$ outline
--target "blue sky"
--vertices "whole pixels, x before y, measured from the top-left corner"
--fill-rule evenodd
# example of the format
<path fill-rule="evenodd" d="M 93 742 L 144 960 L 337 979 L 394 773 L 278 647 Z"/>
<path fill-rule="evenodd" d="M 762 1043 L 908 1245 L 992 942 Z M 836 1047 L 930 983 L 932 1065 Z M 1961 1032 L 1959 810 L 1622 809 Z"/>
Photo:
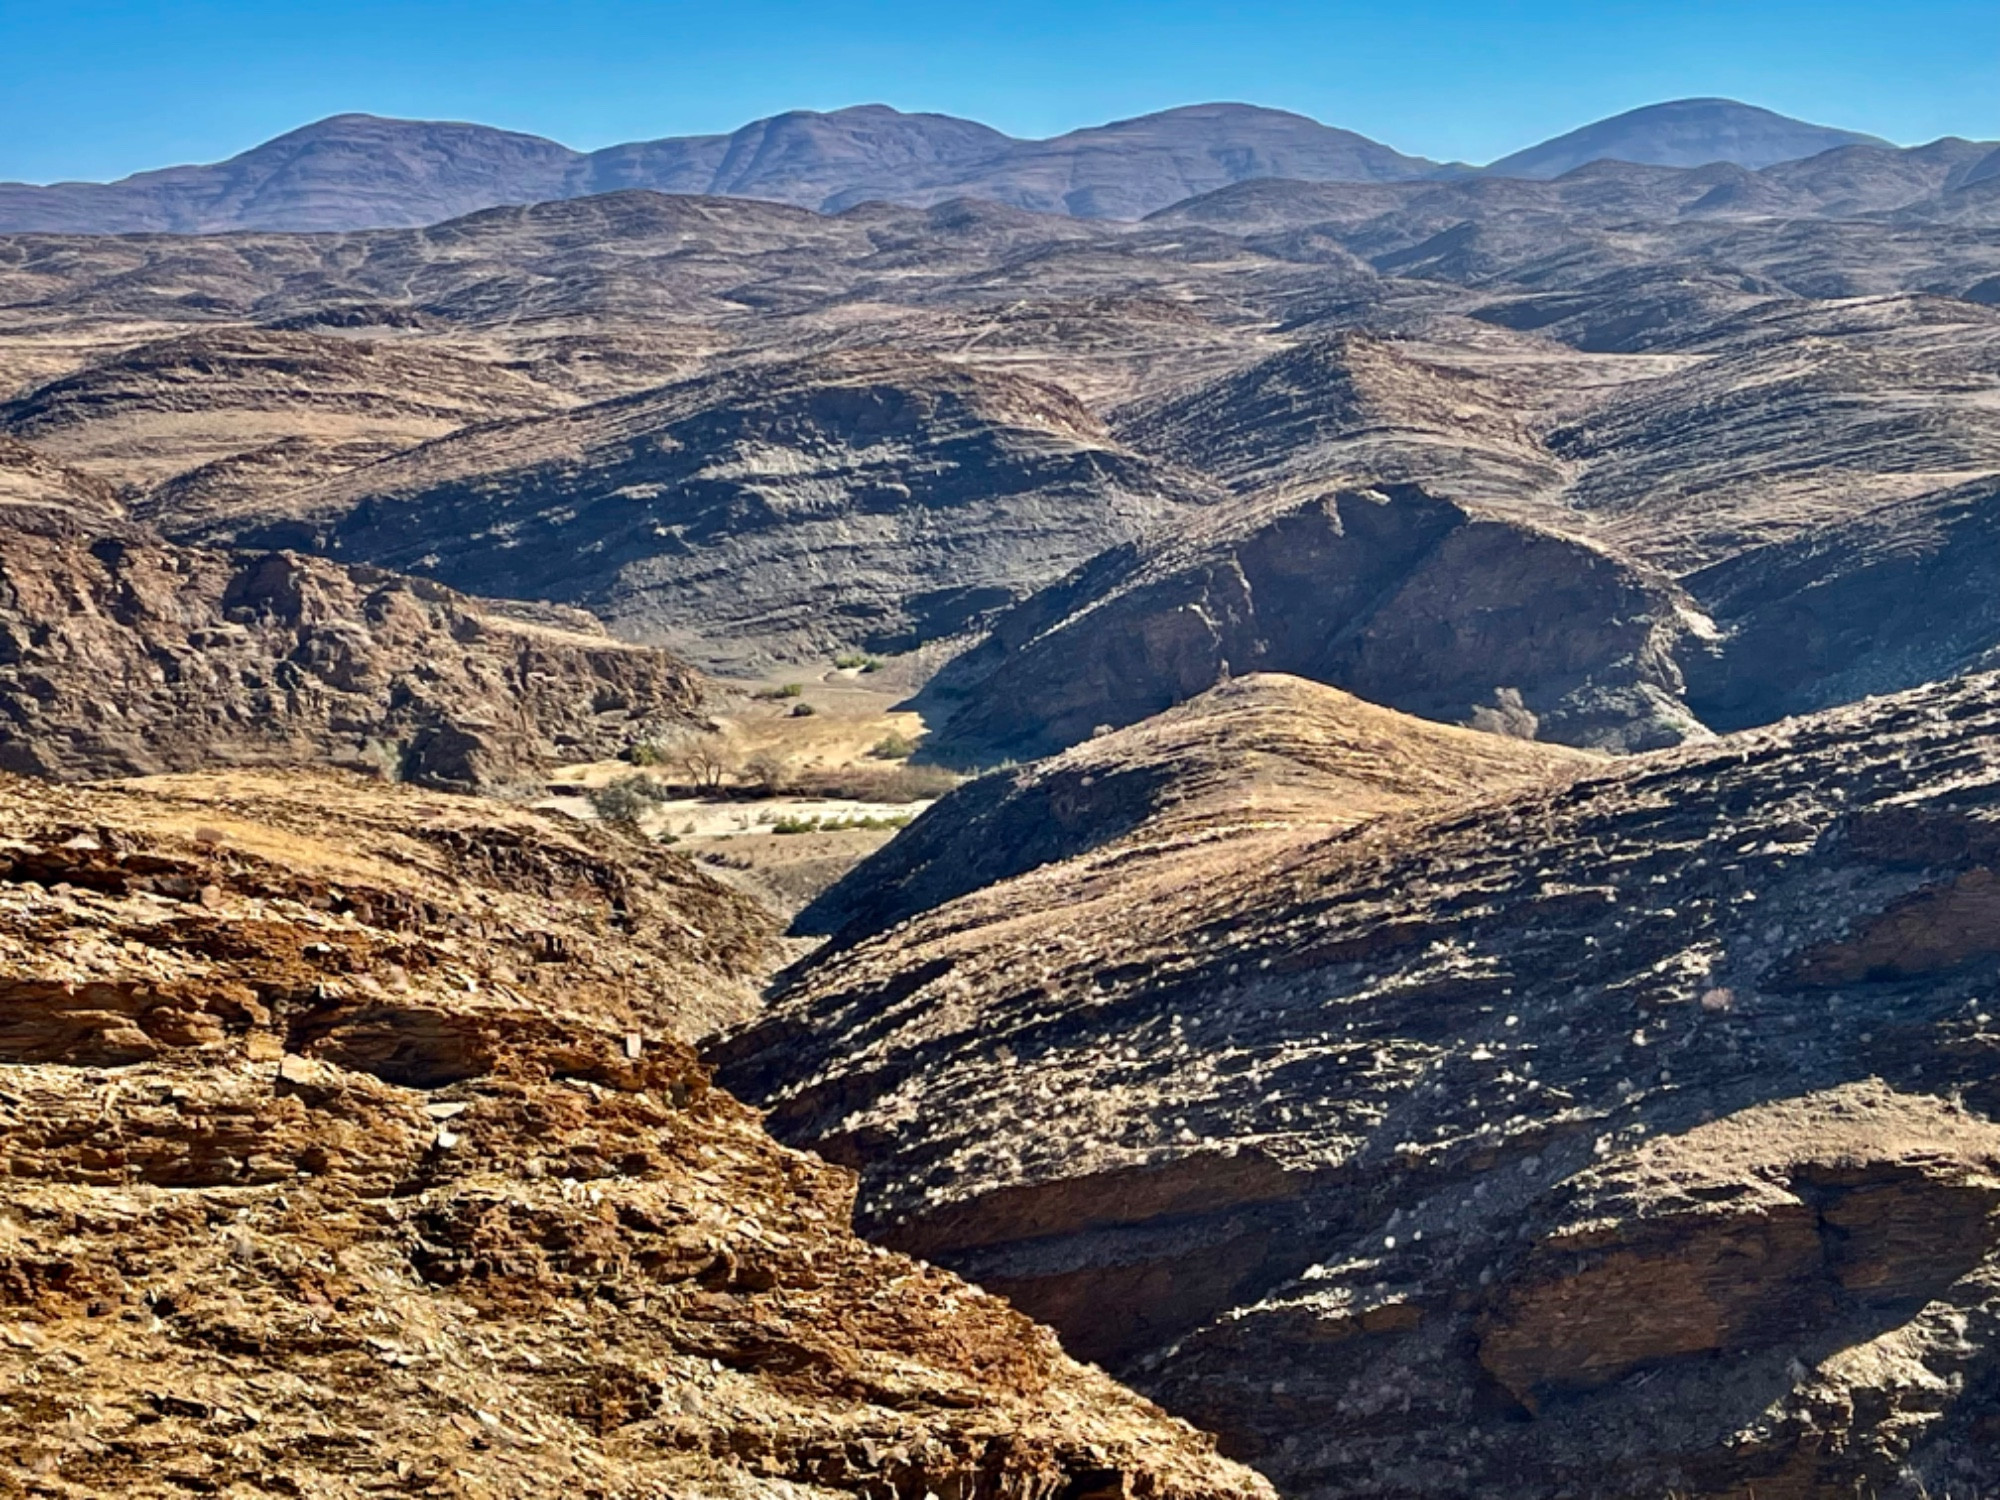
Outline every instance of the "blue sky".
<path fill-rule="evenodd" d="M 894 0 L 581 0 L 577 3 L 241 0 L 0 0 L 0 179 L 103 178 L 174 162 L 218 159 L 296 125 L 342 110 L 480 121 L 550 136 L 580 148 L 661 135 L 721 131 L 775 111 L 877 101 L 974 117 L 1019 135 L 1042 135 L 1186 102 L 1231 98 L 1296 110 L 1431 157 L 1482 161 L 1617 110 L 1670 97 L 1721 94 L 1911 143 L 1949 134 L 2000 139 L 2000 2 L 1908 0 L 1903 3 L 1622 3 L 1618 0 L 1402 0 L 1398 3 L 1028 0 L 1002 5 Z"/>

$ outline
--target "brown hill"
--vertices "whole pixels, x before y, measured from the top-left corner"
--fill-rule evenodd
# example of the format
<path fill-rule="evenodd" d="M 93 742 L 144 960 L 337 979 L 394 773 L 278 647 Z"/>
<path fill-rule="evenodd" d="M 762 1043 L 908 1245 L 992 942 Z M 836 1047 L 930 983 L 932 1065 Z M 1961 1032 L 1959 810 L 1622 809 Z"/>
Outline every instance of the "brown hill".
<path fill-rule="evenodd" d="M 1239 491 L 1323 483 L 1364 476 L 1377 482 L 1420 482 L 1460 499 L 1514 504 L 1559 489 L 1567 475 L 1535 439 L 1531 416 L 1576 362 L 1546 348 L 1516 347 L 1511 370 L 1493 345 L 1527 343 L 1475 325 L 1455 340 L 1435 328 L 1427 340 L 1391 341 L 1352 331 L 1301 344 L 1193 391 L 1139 404 L 1120 412 L 1119 436 L 1140 450 L 1220 476 Z"/>
<path fill-rule="evenodd" d="M 77 515 L 101 522 L 121 520 L 126 512 L 113 487 L 15 439 L 0 437 L 0 515 L 8 515 L 18 508 L 59 515 Z"/>
<path fill-rule="evenodd" d="M 530 784 L 553 763 L 610 756 L 692 718 L 701 696 L 699 676 L 673 655 L 612 640 L 580 613 L 517 618 L 426 581 L 279 552 L 233 552 L 173 546 L 141 527 L 23 508 L 0 525 L 0 768 L 67 778 L 199 769 L 219 764 L 338 764 L 439 785 L 467 787 Z"/>
<path fill-rule="evenodd" d="M 510 370 L 427 346 L 274 329 L 219 329 L 138 345 L 38 388 L 0 407 L 0 428 L 57 458 L 115 484 L 143 489 L 246 454 L 264 462 L 260 485 L 291 483 L 367 462 L 474 423 L 541 412 L 566 404 L 565 398 Z M 198 512 L 197 486 L 184 486 L 156 509 L 181 521 Z M 287 458 L 279 472 L 272 473 L 274 454 Z"/>
<path fill-rule="evenodd" d="M 1380 816 L 1451 804 L 1580 770 L 1593 761 L 1576 751 L 1430 723 L 1376 707 L 1331 687 L 1280 674 L 1256 674 L 1219 685 L 1173 710 L 1023 767 L 1004 769 L 961 785 L 799 914 L 794 932 L 837 935 L 811 961 L 969 892 L 1101 848 L 1191 869 L 1227 858 L 1220 846 L 1239 836 L 1339 830 Z"/>
<path fill-rule="evenodd" d="M 1706 628 L 1668 580 L 1578 539 L 1450 502 L 1409 485 L 1332 491 L 1304 500 L 1266 499 L 1222 509 L 1202 523 L 1106 554 L 998 620 L 989 637 L 930 685 L 933 702 L 964 701 L 935 737 L 938 753 L 974 760 L 1045 754 L 1164 710 L 1234 674 L 1277 670 L 1329 683 L 1381 704 L 1448 722 L 1477 722 L 1578 746 L 1633 749 L 1676 742 L 1701 728 L 1679 703 L 1680 678 L 1672 653 L 1685 633 Z"/>
<path fill-rule="evenodd" d="M 542 419 L 478 429 L 198 528 L 201 538 L 301 547 L 400 568 L 487 595 L 549 599 L 590 608 L 632 638 L 667 641 L 709 660 L 803 656 L 844 646 L 893 651 L 958 633 L 1097 552 L 1209 494 L 1200 481 L 1160 470 L 1116 444 L 1074 397 L 1042 384 L 899 352 L 856 351 L 741 369 Z"/>
<path fill-rule="evenodd" d="M 723 1055 L 730 1085 L 770 1105 L 773 1129 L 862 1170 L 862 1227 L 1004 1291 L 1301 1496 L 1788 1495 L 1809 1499 L 1970 1491 L 1987 1467 L 2000 1374 L 2000 1148 L 1989 998 L 2000 971 L 1992 924 L 2000 680 L 1989 674 L 1624 764 L 1568 785 L 1280 848 L 1250 847 L 1173 884 L 1090 855 L 960 898 L 815 967 Z"/>
<path fill-rule="evenodd" d="M 259 775 L 59 789 L 0 778 L 0 1149 L 10 1190 L 1 1232 L 0 1469 L 34 1490 L 80 1493 L 224 1490 L 747 1497 L 1011 1494 L 1253 1500 L 1270 1490 L 1106 1377 L 1066 1360 L 1047 1331 L 955 1278 L 864 1244 L 847 1228 L 852 1178 L 769 1140 L 751 1112 L 714 1088 L 684 1041 L 714 997 L 743 1001 L 765 931 L 753 907 L 669 852 L 640 855 L 569 824 L 475 802 L 320 777 Z"/>

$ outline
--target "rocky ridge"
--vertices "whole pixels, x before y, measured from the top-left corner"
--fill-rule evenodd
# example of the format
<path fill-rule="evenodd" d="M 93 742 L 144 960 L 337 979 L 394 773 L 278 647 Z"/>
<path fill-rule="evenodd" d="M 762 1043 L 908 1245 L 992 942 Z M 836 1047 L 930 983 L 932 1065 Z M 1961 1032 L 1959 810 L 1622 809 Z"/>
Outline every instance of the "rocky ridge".
<path fill-rule="evenodd" d="M 1091 412 L 1056 387 L 914 355 L 860 350 L 740 370 L 527 422 L 479 428 L 292 495 L 295 517 L 274 520 L 269 502 L 176 533 L 249 545 L 289 545 L 415 572 L 480 594 L 549 599 L 590 609 L 633 638 L 663 641 L 712 661 L 760 651 L 794 658 L 847 645 L 891 651 L 957 635 L 1088 557 L 1211 497 L 1203 480 L 1159 468 L 1116 444 Z"/>
<path fill-rule="evenodd" d="M 754 908 L 670 853 L 639 854 L 572 826 L 482 803 L 314 775 L 173 778 L 71 791 L 0 777 L 8 833 L 0 843 L 0 1141 L 10 1188 L 0 1238 L 0 1475 L 19 1493 L 71 1495 L 248 1488 L 334 1494 L 786 1496 L 1262 1497 L 1269 1487 L 1105 1377 L 1066 1360 L 1047 1331 L 951 1276 L 862 1243 L 846 1226 L 852 1178 L 769 1140 L 751 1112 L 712 1086 L 682 1037 L 717 1018 L 711 1000 L 744 1002 L 765 929 Z"/>
<path fill-rule="evenodd" d="M 1134 724 L 1235 674 L 1272 671 L 1306 676 L 1387 706 L 1452 723 L 1479 723 L 1586 748 L 1645 749 L 1703 733 L 1683 704 L 1675 653 L 1684 636 L 1710 628 L 1669 580 L 1573 537 L 1442 499 L 1413 484 L 1332 490 L 1303 501 L 1265 497 L 1097 559 L 997 620 L 989 636 L 930 684 L 930 698 L 959 705 L 937 734 L 936 753 L 975 760 L 1046 754 L 1086 739 L 1098 727 Z"/>
<path fill-rule="evenodd" d="M 674 656 L 612 639 L 581 613 L 509 614 L 429 582 L 282 552 L 236 552 L 174 546 L 136 524 L 81 521 L 69 511 L 37 508 L 10 513 L 0 529 L 0 769 L 66 779 L 239 764 L 335 764 L 434 785 L 494 788 L 533 783 L 553 763 L 610 756 L 695 720 L 703 692 L 699 675 Z"/>
<path fill-rule="evenodd" d="M 798 915 L 793 932 L 830 936 L 811 961 L 955 898 L 1039 867 L 1108 848 L 1120 862 L 1216 863 L 1224 846 L 1242 838 L 1313 836 L 1387 815 L 1449 804 L 1588 768 L 1593 757 L 1508 735 L 1449 728 L 1388 711 L 1321 684 L 1279 674 L 1256 674 L 1220 684 L 1177 708 L 1046 759 L 990 773 L 958 787 Z"/>
<path fill-rule="evenodd" d="M 770 1107 L 773 1129 L 861 1170 L 863 1228 L 1002 1290 L 1301 1496 L 1764 1494 L 1803 1497 L 1961 1493 L 1984 1473 L 2000 1365 L 2000 1162 L 1988 1000 L 2000 960 L 1988 923 L 2000 679 L 1980 675 L 1625 764 L 1457 812 L 1400 818 L 1219 862 L 1175 884 L 1122 877 L 1114 862 L 1087 855 L 960 898 L 806 969 L 770 1013 L 722 1050 L 725 1080 Z"/>
<path fill-rule="evenodd" d="M 465 358 L 423 344 L 292 330 L 230 328 L 189 333 L 124 349 L 0 406 L 0 429 L 54 458 L 144 491 L 207 468 L 251 456 L 264 460 L 260 482 L 303 482 L 316 468 L 294 462 L 289 473 L 271 473 L 273 452 L 314 452 L 319 471 L 350 468 L 469 425 L 550 410 L 567 402 L 563 396 L 491 361 Z"/>

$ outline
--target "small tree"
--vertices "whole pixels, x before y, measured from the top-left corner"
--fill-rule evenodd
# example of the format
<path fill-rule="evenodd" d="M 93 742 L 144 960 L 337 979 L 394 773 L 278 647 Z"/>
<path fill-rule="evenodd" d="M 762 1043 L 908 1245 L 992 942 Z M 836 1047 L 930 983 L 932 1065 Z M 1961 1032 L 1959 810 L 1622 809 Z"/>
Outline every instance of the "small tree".
<path fill-rule="evenodd" d="M 697 790 L 713 792 L 722 787 L 732 767 L 732 759 L 721 745 L 704 739 L 695 739 L 683 746 L 680 753 L 680 763 L 692 786 Z"/>
<path fill-rule="evenodd" d="M 779 756 L 770 752 L 761 752 L 744 763 L 743 775 L 749 783 L 769 795 L 781 794 L 791 783 L 790 766 Z"/>

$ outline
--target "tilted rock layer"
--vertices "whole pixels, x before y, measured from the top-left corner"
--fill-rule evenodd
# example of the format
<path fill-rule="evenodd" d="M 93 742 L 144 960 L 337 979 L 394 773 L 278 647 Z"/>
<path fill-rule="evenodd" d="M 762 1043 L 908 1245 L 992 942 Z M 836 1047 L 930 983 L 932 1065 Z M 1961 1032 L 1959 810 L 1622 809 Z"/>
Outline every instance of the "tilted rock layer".
<path fill-rule="evenodd" d="M 972 893 L 805 969 L 771 1014 L 723 1048 L 726 1081 L 771 1106 L 774 1130 L 861 1169 L 863 1227 L 1008 1294 L 1299 1496 L 1836 1496 L 1976 1493 L 2000 1450 L 2000 1102 L 1994 997 L 2000 961 L 2000 678 L 1981 675 L 1670 753 L 1439 816 L 1386 819 L 1320 838 L 1248 845 L 1172 880 L 1104 850 Z"/>
<path fill-rule="evenodd" d="M 611 838 L 487 804 L 323 776 L 258 774 L 64 788 L 0 778 L 0 1173 L 0 1492 L 43 1495 L 226 1493 L 641 1496 L 1262 1497 L 1269 1489 L 1129 1392 L 1064 1358 L 1052 1337 L 995 1297 L 853 1237 L 848 1174 L 773 1143 L 751 1112 L 714 1088 L 683 1039 L 744 1003 L 766 929 L 752 907 L 671 854 L 623 854 Z"/>
<path fill-rule="evenodd" d="M 998 619 L 989 637 L 931 684 L 935 698 L 967 700 L 937 736 L 940 749 L 970 758 L 1046 754 L 1163 711 L 1236 673 L 1281 672 L 1310 677 L 1406 712 L 1458 723 L 1517 722 L 1519 734 L 1593 748 L 1642 749 L 1676 742 L 1702 729 L 1679 701 L 1682 682 L 1673 649 L 1698 622 L 1689 602 L 1666 579 L 1579 540 L 1450 502 L 1412 484 L 1333 490 L 1304 500 L 1265 499 L 1101 556 Z"/>
<path fill-rule="evenodd" d="M 0 769 L 71 778 L 195 769 L 219 763 L 335 763 L 428 783 L 466 787 L 531 782 L 550 762 L 611 756 L 664 726 L 689 723 L 700 702 L 700 677 L 672 655 L 612 640 L 580 612 L 543 611 L 543 619 L 516 618 L 426 581 L 284 553 L 233 552 L 173 546 L 143 528 L 112 522 L 82 526 L 63 513 L 34 508 L 0 525 Z"/>

